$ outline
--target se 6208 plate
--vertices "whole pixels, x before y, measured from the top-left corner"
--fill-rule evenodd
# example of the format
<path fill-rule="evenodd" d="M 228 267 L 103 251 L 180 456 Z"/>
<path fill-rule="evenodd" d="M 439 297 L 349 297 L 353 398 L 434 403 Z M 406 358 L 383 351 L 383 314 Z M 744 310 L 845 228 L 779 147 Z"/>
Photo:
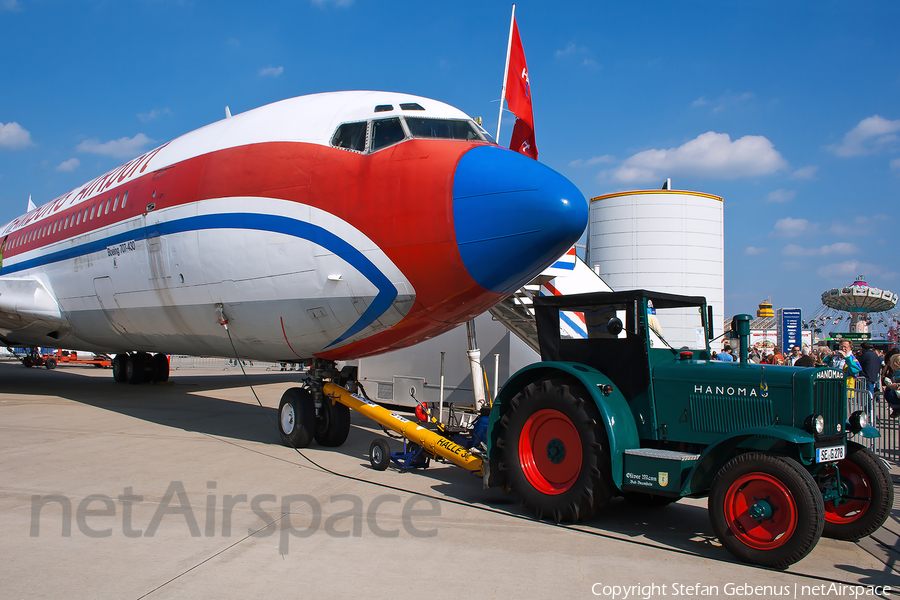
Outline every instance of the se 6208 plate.
<path fill-rule="evenodd" d="M 819 448 L 816 449 L 816 463 L 830 462 L 842 460 L 845 458 L 846 451 L 846 447 L 842 445 L 843 446 L 838 446 Z"/>

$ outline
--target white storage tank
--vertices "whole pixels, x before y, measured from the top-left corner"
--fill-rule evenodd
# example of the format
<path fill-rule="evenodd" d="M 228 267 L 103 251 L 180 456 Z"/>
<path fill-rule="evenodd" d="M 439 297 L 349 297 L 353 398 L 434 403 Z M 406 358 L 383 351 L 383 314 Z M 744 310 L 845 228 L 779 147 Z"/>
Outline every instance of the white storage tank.
<path fill-rule="evenodd" d="M 723 198 L 706 193 L 664 189 L 621 192 L 591 198 L 586 261 L 614 290 L 642 289 L 679 294 L 704 296 L 713 308 L 714 335 L 719 335 L 724 312 L 724 253 Z M 667 341 L 677 348 L 686 345 L 695 348 L 697 336 L 694 319 L 685 317 L 674 322 L 661 322 Z M 720 340 L 712 345 L 718 350 L 722 347 Z"/>

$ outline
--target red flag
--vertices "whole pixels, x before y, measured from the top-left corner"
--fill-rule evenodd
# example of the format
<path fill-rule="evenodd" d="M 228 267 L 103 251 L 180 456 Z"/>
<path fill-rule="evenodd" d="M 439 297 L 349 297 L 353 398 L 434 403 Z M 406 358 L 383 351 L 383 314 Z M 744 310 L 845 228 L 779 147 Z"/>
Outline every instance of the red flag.
<path fill-rule="evenodd" d="M 535 141 L 531 93 L 530 85 L 525 56 L 515 19 L 513 17 L 512 32 L 510 46 L 509 65 L 507 75 L 507 86 L 505 95 L 509 109 L 517 118 L 511 138 L 510 149 L 517 151 L 537 160 L 538 153 Z"/>

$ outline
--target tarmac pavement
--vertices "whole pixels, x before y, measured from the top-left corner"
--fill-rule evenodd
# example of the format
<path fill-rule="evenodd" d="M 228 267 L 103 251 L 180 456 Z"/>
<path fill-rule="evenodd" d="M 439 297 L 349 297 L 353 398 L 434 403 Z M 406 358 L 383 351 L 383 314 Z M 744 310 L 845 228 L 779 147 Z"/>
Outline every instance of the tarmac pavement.
<path fill-rule="evenodd" d="M 64 365 L 55 370 L 27 369 L 15 362 L 0 363 L 0 598 L 403 598 L 604 598 L 849 597 L 881 591 L 870 586 L 893 586 L 885 597 L 896 597 L 899 588 L 900 468 L 892 468 L 897 502 L 885 528 L 859 543 L 822 539 L 809 556 L 783 572 L 736 563 L 714 537 L 703 498 L 647 510 L 616 498 L 603 514 L 570 528 L 534 521 L 503 490 L 483 490 L 479 479 L 452 465 L 435 463 L 425 472 L 374 471 L 366 457 L 370 441 L 384 434 L 373 423 L 354 412 L 349 442 L 339 448 L 309 447 L 300 453 L 281 445 L 274 421 L 282 392 L 296 384 L 299 374 L 248 368 L 249 379 L 265 408 L 261 409 L 238 369 L 204 368 L 173 371 L 169 385 L 115 385 L 110 370 Z"/>

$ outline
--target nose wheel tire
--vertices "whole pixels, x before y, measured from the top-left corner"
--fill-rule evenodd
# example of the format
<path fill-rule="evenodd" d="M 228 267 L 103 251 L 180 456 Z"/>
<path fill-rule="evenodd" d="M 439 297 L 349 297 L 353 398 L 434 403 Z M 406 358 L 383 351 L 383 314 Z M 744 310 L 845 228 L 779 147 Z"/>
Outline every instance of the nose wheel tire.
<path fill-rule="evenodd" d="M 301 388 L 290 388 L 283 395 L 279 406 L 278 419 L 280 433 L 283 443 L 287 446 L 295 448 L 304 448 L 309 446 L 312 440 L 316 424 L 316 415 L 314 399 L 308 390 Z"/>
<path fill-rule="evenodd" d="M 709 515 L 714 530 L 723 546 L 733 555 L 743 561 L 763 566 L 782 569 L 804 558 L 817 543 L 822 533 L 825 521 L 825 511 L 821 494 L 811 475 L 793 460 L 787 457 L 762 453 L 747 453 L 734 458 L 719 471 L 712 485 L 709 498 Z"/>
<path fill-rule="evenodd" d="M 500 422 L 501 429 L 497 443 L 502 452 L 500 470 L 507 474 L 507 485 L 518 498 L 522 505 L 530 509 L 541 519 L 576 522 L 606 504 L 613 495 L 605 433 L 599 423 L 599 414 L 592 400 L 580 397 L 583 391 L 564 382 L 543 381 L 528 386 L 511 400 Z"/>
<path fill-rule="evenodd" d="M 369 450 L 369 458 L 371 465 L 375 470 L 382 471 L 386 470 L 390 464 L 391 460 L 391 454 L 389 445 L 384 439 L 375 439 L 371 444 Z"/>
<path fill-rule="evenodd" d="M 830 538 L 845 540 L 857 540 L 873 533 L 882 526 L 889 515 L 893 505 L 894 491 L 889 472 L 873 453 L 866 448 L 852 443 L 848 446 L 849 454 L 847 458 L 837 463 L 837 469 L 831 468 L 818 476 L 821 482 L 823 477 L 833 479 L 837 473 L 840 478 L 838 485 L 844 498 L 825 502 L 825 523 L 823 535 Z"/>

